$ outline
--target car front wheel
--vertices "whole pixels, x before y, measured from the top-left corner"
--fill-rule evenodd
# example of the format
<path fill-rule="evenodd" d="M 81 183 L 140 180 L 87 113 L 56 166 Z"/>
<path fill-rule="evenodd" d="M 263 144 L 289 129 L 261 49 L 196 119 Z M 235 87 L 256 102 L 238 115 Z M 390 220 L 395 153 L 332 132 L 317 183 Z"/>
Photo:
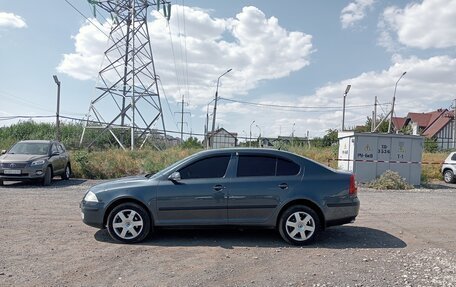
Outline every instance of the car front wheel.
<path fill-rule="evenodd" d="M 151 228 L 151 223 L 149 215 L 143 207 L 133 203 L 123 203 L 116 207 L 109 213 L 108 220 L 108 231 L 111 237 L 118 242 L 127 243 L 134 243 L 139 242 L 145 239 L 149 233 Z"/>
<path fill-rule="evenodd" d="M 454 181 L 454 174 L 452 170 L 446 170 L 443 175 L 444 179 L 445 182 L 448 183 L 453 183 Z"/>
<path fill-rule="evenodd" d="M 306 245 L 314 242 L 319 233 L 320 233 L 321 227 L 320 221 L 318 216 L 313 209 L 303 205 L 297 205 L 291 207 L 285 211 L 282 215 L 280 219 L 279 226 L 279 231 L 283 239 L 289 243 L 296 245 Z"/>
<path fill-rule="evenodd" d="M 43 186 L 49 186 L 51 184 L 52 180 L 52 170 L 50 166 L 49 165 L 46 169 L 46 171 L 44 177 L 42 181 Z"/>

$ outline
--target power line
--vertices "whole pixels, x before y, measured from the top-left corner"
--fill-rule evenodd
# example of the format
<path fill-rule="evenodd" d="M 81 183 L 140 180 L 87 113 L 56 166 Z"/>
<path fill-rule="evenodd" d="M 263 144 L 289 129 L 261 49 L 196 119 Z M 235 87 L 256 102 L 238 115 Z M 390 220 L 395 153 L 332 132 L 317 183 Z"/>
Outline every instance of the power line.
<path fill-rule="evenodd" d="M 107 37 L 109 37 L 109 35 L 107 34 L 102 30 L 93 22 L 87 17 L 79 10 L 72 4 L 67 0 L 64 1 L 68 4 L 84 18 L 88 21 L 93 25 L 101 32 Z"/>
<path fill-rule="evenodd" d="M 256 106 L 265 107 L 279 108 L 296 109 L 341 109 L 341 107 L 337 106 L 295 106 L 287 105 L 267 104 L 259 103 L 244 101 L 231 99 L 220 97 L 219 96 L 219 100 L 223 100 L 231 102 L 239 103 Z M 355 108 L 370 107 L 374 105 L 372 104 L 368 104 L 364 105 L 358 105 L 346 106 L 346 108 Z"/>

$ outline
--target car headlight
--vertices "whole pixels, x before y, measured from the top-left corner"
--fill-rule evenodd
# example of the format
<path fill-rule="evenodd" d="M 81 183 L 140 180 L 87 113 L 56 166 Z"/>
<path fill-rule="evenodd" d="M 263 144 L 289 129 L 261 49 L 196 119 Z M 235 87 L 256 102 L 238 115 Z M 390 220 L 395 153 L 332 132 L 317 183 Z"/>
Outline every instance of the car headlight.
<path fill-rule="evenodd" d="M 85 194 L 84 201 L 89 202 L 98 202 L 98 198 L 96 196 L 93 192 L 89 191 L 86 195 Z"/>
<path fill-rule="evenodd" d="M 32 162 L 31 165 L 32 166 L 42 165 L 47 161 L 43 159 L 41 160 L 37 160 Z"/>

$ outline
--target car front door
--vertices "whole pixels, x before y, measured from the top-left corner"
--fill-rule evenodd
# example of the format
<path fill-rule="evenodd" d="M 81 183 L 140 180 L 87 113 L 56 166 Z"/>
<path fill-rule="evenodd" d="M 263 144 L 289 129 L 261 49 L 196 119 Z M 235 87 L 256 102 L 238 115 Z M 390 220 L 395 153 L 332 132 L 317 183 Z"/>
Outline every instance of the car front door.
<path fill-rule="evenodd" d="M 238 154 L 237 161 L 236 175 L 231 181 L 228 196 L 228 224 L 234 224 L 263 223 L 269 220 L 282 200 L 293 192 L 294 188 L 301 180 L 299 165 L 287 159 L 266 155 L 244 154 Z"/>
<path fill-rule="evenodd" d="M 61 156 L 58 147 L 56 143 L 53 143 L 51 147 L 51 150 L 50 155 L 51 153 L 50 161 L 52 165 L 54 173 L 55 174 L 59 173 L 63 170 L 63 166 Z"/>
<path fill-rule="evenodd" d="M 156 225 L 218 225 L 227 223 L 227 194 L 229 179 L 226 175 L 232 154 L 221 154 L 223 155 L 211 156 L 196 160 L 177 170 L 180 174 L 181 179 L 172 181 L 165 179 L 161 180 L 157 189 L 157 214 Z"/>

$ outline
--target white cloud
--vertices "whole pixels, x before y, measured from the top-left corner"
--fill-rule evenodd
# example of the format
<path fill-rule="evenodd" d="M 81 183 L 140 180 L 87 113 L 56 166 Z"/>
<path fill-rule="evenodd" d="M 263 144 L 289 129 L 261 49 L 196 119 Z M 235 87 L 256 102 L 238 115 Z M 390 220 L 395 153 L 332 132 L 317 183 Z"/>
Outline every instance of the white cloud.
<path fill-rule="evenodd" d="M 4 12 L 0 12 L 0 27 L 15 28 L 26 28 L 27 26 L 26 22 L 25 21 L 21 16 L 10 13 Z"/>
<path fill-rule="evenodd" d="M 371 8 L 374 3 L 374 0 L 355 0 L 342 9 L 340 17 L 341 24 L 344 29 L 351 27 L 352 27 L 358 22 L 365 18 L 367 9 Z"/>
<path fill-rule="evenodd" d="M 384 11 L 380 25 L 382 35 L 380 40 L 380 44 L 386 47 L 390 47 L 392 42 L 397 41 L 405 46 L 423 49 L 436 48 L 447 48 L 456 46 L 456 1 L 440 0 L 423 0 L 422 3 L 413 3 L 408 5 L 403 9 L 396 7 L 387 7 Z M 382 41 L 388 37 L 388 41 Z"/>
<path fill-rule="evenodd" d="M 377 96 L 379 103 L 389 103 L 378 108 L 378 114 L 386 114 L 389 110 L 393 95 L 395 83 L 403 72 L 408 72 L 400 81 L 397 88 L 395 112 L 396 116 L 405 116 L 409 111 L 426 112 L 439 108 L 447 108 L 455 97 L 456 84 L 453 77 L 456 72 L 456 59 L 448 56 L 440 56 L 423 59 L 414 57 L 404 58 L 397 55 L 393 57 L 394 62 L 388 69 L 363 73 L 356 77 L 325 85 L 319 88 L 312 95 L 299 95 L 289 98 L 282 97 L 275 95 L 256 100 L 259 103 L 306 107 L 321 107 L 309 109 L 288 109 L 266 108 L 242 104 L 228 103 L 222 101 L 217 114 L 217 121 L 229 130 L 236 131 L 249 131 L 249 125 L 254 119 L 267 136 L 290 135 L 293 123 L 295 123 L 296 136 L 305 136 L 307 130 L 312 137 L 325 135 L 327 129 L 340 129 L 342 118 L 342 105 L 343 93 L 347 84 L 351 83 L 352 87 L 347 97 L 346 126 L 351 127 L 364 124 L 367 116 L 371 117 L 375 96 Z M 254 125 L 253 132 L 258 133 Z"/>
<path fill-rule="evenodd" d="M 313 51 L 312 44 L 312 36 L 299 32 L 290 32 L 281 27 L 276 17 L 267 18 L 263 12 L 254 6 L 245 7 L 235 17 L 223 19 L 213 17 L 206 11 L 196 8 L 173 5 L 173 13 L 168 29 L 167 22 L 156 11 L 152 12 L 153 18 L 149 24 L 149 30 L 157 73 L 160 77 L 168 94 L 178 100 L 185 89 L 185 69 L 188 64 L 188 79 L 190 100 L 193 105 L 205 104 L 212 98 L 217 78 L 229 68 L 234 70 L 221 80 L 224 95 L 242 95 L 254 88 L 262 81 L 281 78 L 308 65 L 310 56 Z M 65 55 L 58 67 L 59 71 L 81 80 L 96 78 L 106 44 L 106 37 L 89 23 L 85 23 L 74 37 L 75 41 L 75 51 Z M 183 35 L 183 14 L 185 9 L 185 35 Z M 173 40 L 172 47 L 169 35 L 170 28 Z M 109 23 L 103 23 L 105 29 Z M 186 56 L 183 46 L 187 48 Z"/>

